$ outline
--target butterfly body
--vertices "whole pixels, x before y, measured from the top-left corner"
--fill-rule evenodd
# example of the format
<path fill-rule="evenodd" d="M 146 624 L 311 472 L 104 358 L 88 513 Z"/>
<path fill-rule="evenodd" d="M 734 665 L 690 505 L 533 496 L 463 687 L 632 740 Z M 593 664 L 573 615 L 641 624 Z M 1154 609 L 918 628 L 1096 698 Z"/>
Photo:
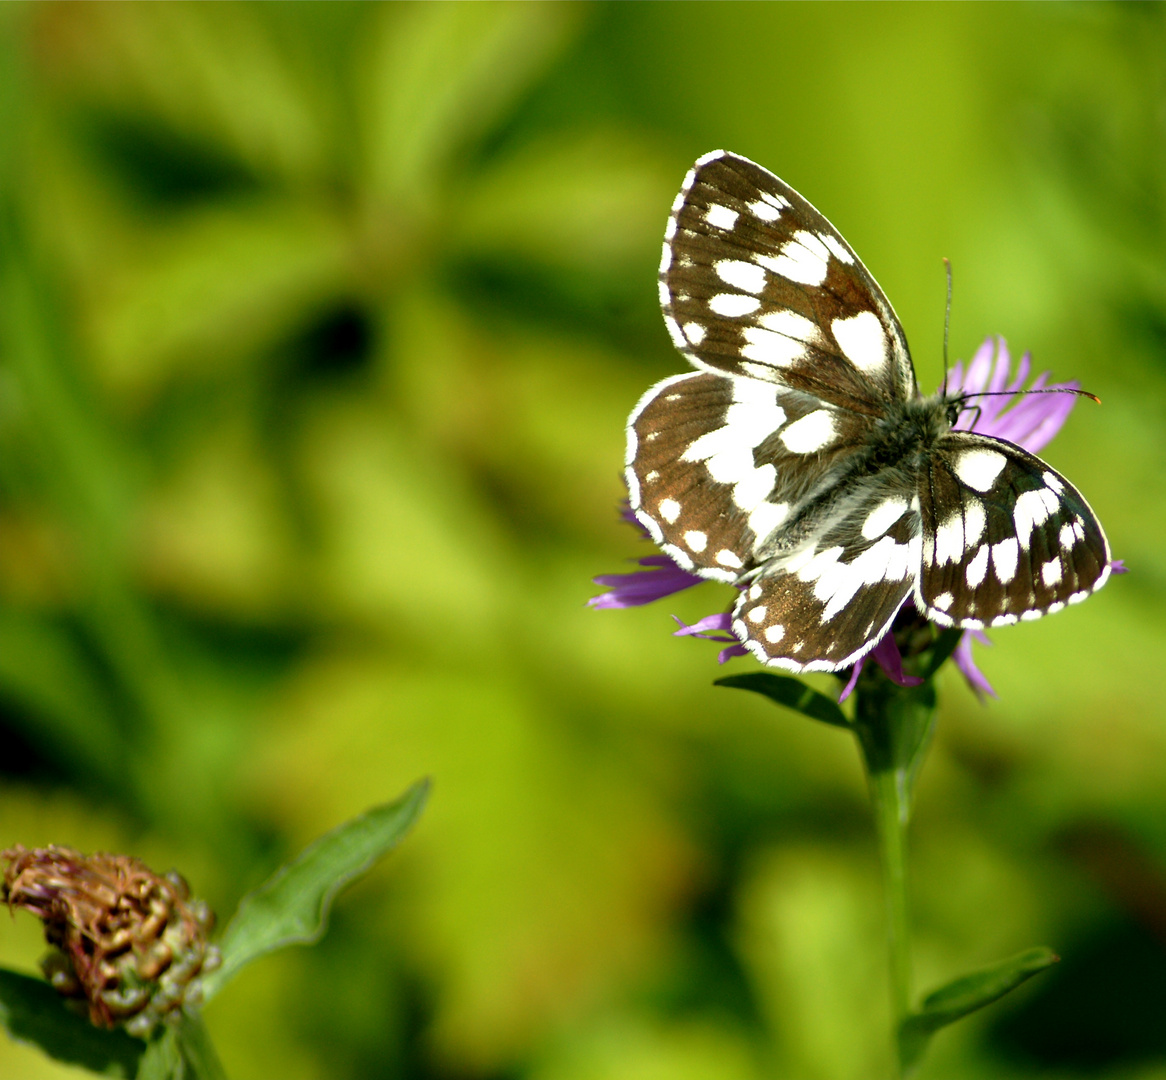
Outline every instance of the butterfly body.
<path fill-rule="evenodd" d="M 629 419 L 626 477 L 633 511 L 661 546 L 685 570 L 739 586 L 733 632 L 762 662 L 792 670 L 835 670 L 851 665 L 874 647 L 906 599 L 939 624 L 979 628 L 1037 617 L 1076 601 L 1102 585 L 1109 574 L 1109 550 L 1101 528 L 1085 501 L 1065 479 L 1018 445 L 957 427 L 968 404 L 961 393 L 920 396 L 902 328 L 876 282 L 832 225 L 795 191 L 752 161 L 719 151 L 701 158 L 685 180 L 666 229 L 660 272 L 660 296 L 669 335 L 697 371 L 665 380 L 647 391 Z"/>

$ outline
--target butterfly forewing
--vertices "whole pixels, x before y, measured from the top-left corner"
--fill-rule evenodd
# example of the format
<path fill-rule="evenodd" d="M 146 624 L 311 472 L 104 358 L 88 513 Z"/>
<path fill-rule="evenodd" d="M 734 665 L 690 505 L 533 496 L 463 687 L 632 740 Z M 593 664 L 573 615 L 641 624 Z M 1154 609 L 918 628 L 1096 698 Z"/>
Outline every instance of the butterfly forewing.
<path fill-rule="evenodd" d="M 952 431 L 938 444 L 919 483 L 925 534 L 919 600 L 930 618 L 942 624 L 972 627 L 1004 625 L 1038 617 L 1078 601 L 1102 586 L 1110 574 L 1110 552 L 1102 528 L 1084 498 L 1065 478 L 1022 448 L 1004 441 L 970 433 Z"/>
<path fill-rule="evenodd" d="M 661 300 L 670 334 L 679 349 L 698 367 L 782 383 L 854 411 L 875 414 L 889 401 L 914 395 L 915 383 L 906 343 L 892 308 L 875 281 L 831 224 L 793 189 L 752 161 L 719 151 L 701 158 L 687 177 L 668 224 L 661 265 Z"/>

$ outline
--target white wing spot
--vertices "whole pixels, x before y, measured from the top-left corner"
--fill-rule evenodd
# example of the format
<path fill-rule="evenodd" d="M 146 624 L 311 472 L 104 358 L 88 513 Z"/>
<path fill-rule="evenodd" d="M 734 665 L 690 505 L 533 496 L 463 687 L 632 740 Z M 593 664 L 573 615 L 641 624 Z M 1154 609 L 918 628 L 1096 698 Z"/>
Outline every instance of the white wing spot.
<path fill-rule="evenodd" d="M 670 267 L 672 260 L 672 250 L 670 245 L 666 241 L 662 246 L 662 252 L 659 270 L 660 275 L 666 273 Z"/>
<path fill-rule="evenodd" d="M 945 611 L 950 608 L 954 600 L 952 592 L 944 592 L 935 597 L 931 604 L 935 607 Z"/>
<path fill-rule="evenodd" d="M 862 526 L 861 533 L 865 539 L 872 540 L 883 535 L 893 525 L 897 522 L 908 509 L 907 500 L 891 498 L 886 500 L 869 513 Z"/>
<path fill-rule="evenodd" d="M 1068 604 L 1076 604 L 1082 602 L 1089 594 L 1089 590 L 1084 590 L 1071 594 L 1068 598 Z"/>
<path fill-rule="evenodd" d="M 1013 514 L 1017 537 L 1022 547 L 1027 549 L 1034 528 L 1043 524 L 1059 507 L 1059 498 L 1049 488 L 1040 488 L 1020 493 L 1014 506 Z"/>
<path fill-rule="evenodd" d="M 1041 571 L 1042 580 L 1047 587 L 1052 587 L 1061 581 L 1063 574 L 1063 564 L 1059 558 L 1054 558 L 1043 564 Z M 1070 602 L 1074 601 L 1070 596 Z"/>
<path fill-rule="evenodd" d="M 967 565 L 965 575 L 968 586 L 973 589 L 977 588 L 984 580 L 986 573 L 989 554 L 988 545 L 981 545 L 971 560 Z"/>
<path fill-rule="evenodd" d="M 1033 621 L 1040 618 L 1042 614 L 1041 610 L 1030 609 L 1020 613 L 1020 621 Z"/>
<path fill-rule="evenodd" d="M 758 320 L 759 325 L 767 330 L 780 334 L 806 344 L 821 346 L 823 341 L 818 325 L 812 320 L 786 308 L 763 313 Z"/>
<path fill-rule="evenodd" d="M 708 304 L 713 313 L 727 317 L 740 317 L 754 313 L 760 306 L 760 301 L 757 297 L 738 294 L 716 294 L 709 299 Z"/>
<path fill-rule="evenodd" d="M 716 553 L 715 560 L 718 564 L 734 569 L 741 569 L 743 566 L 742 560 L 732 551 L 728 549 L 723 549 Z"/>
<path fill-rule="evenodd" d="M 986 514 L 984 504 L 977 499 L 968 499 L 964 507 L 964 544 L 969 547 L 978 542 L 983 533 L 986 522 Z"/>
<path fill-rule="evenodd" d="M 790 512 L 790 505 L 786 503 L 776 503 L 762 502 L 749 512 L 748 523 L 758 542 L 762 541 L 781 525 Z"/>
<path fill-rule="evenodd" d="M 683 351 L 687 347 L 688 343 L 677 321 L 671 316 L 666 314 L 664 318 L 667 330 L 675 346 Z"/>
<path fill-rule="evenodd" d="M 755 600 L 759 598 L 762 592 L 761 585 L 755 584 L 748 590 L 748 596 L 750 600 Z"/>
<path fill-rule="evenodd" d="M 721 205 L 714 204 L 709 206 L 705 214 L 705 219 L 712 227 L 728 231 L 732 230 L 735 226 L 739 216 L 738 212 Z"/>
<path fill-rule="evenodd" d="M 1015 576 L 1018 567 L 1019 547 L 1018 541 L 1013 536 L 993 545 L 991 549 L 992 563 L 995 575 L 1001 584 L 1007 585 Z"/>
<path fill-rule="evenodd" d="M 777 257 L 758 255 L 754 256 L 756 262 L 782 277 L 798 283 L 813 286 L 820 286 L 827 278 L 829 252 L 823 243 L 813 234 L 806 231 L 800 231 L 784 244 Z"/>
<path fill-rule="evenodd" d="M 941 523 L 936 532 L 935 543 L 934 561 L 940 565 L 961 560 L 964 550 L 964 523 L 962 515 L 958 511 Z"/>
<path fill-rule="evenodd" d="M 1019 617 L 1014 614 L 1008 613 L 996 617 L 991 623 L 992 626 L 1003 626 L 1015 624 L 1019 621 Z"/>
<path fill-rule="evenodd" d="M 688 170 L 682 183 L 680 193 L 681 196 L 685 195 L 690 189 L 695 180 L 696 174 L 695 168 Z"/>
<path fill-rule="evenodd" d="M 955 465 L 955 473 L 965 485 L 981 492 L 987 492 L 992 486 L 1007 462 L 1007 458 L 1000 452 L 985 448 L 976 448 L 964 452 L 957 459 Z"/>
<path fill-rule="evenodd" d="M 754 623 L 759 623 L 764 620 L 767 613 L 767 608 L 764 604 L 751 608 L 747 613 L 747 618 Z"/>
<path fill-rule="evenodd" d="M 821 450 L 834 441 L 838 434 L 831 413 L 825 409 L 818 409 L 802 417 L 785 428 L 780 437 L 784 445 L 793 453 L 806 454 Z"/>
<path fill-rule="evenodd" d="M 700 346 L 706 335 L 706 330 L 701 324 L 694 322 L 687 322 L 682 328 L 685 336 L 690 344 L 694 346 Z"/>
<path fill-rule="evenodd" d="M 671 296 L 665 281 L 661 280 L 658 283 L 658 297 L 663 308 L 668 308 L 671 304 Z"/>
<path fill-rule="evenodd" d="M 846 357 L 862 372 L 877 373 L 885 367 L 888 357 L 887 340 L 882 324 L 872 311 L 862 311 L 853 316 L 834 320 L 831 325 L 831 331 Z"/>
<path fill-rule="evenodd" d="M 1064 485 L 1060 478 L 1050 471 L 1045 471 L 1042 475 L 1042 479 L 1047 487 L 1057 494 L 1063 493 L 1064 489 Z"/>
<path fill-rule="evenodd" d="M 775 624 L 766 628 L 763 633 L 766 640 L 769 644 L 776 644 L 781 641 L 785 634 L 785 629 L 783 625 Z"/>
<path fill-rule="evenodd" d="M 766 270 L 754 263 L 737 260 L 719 260 L 713 266 L 721 280 L 748 293 L 759 294 L 764 290 L 767 280 Z"/>
<path fill-rule="evenodd" d="M 805 346 L 799 341 L 780 333 L 775 333 L 760 326 L 747 326 L 741 331 L 746 343 L 741 349 L 741 356 L 771 368 L 783 368 L 806 358 Z"/>
<path fill-rule="evenodd" d="M 704 551 L 707 546 L 707 534 L 701 531 L 695 530 L 691 530 L 684 533 L 683 539 L 690 550 L 699 553 Z"/>
<path fill-rule="evenodd" d="M 781 209 L 769 202 L 763 200 L 759 200 L 754 202 L 747 204 L 748 208 L 753 215 L 766 222 L 772 222 L 778 219 L 781 213 Z"/>
<path fill-rule="evenodd" d="M 672 498 L 665 498 L 660 501 L 658 505 L 658 513 L 667 523 L 672 524 L 676 522 L 681 512 L 681 504 Z"/>
<path fill-rule="evenodd" d="M 645 474 L 644 480 L 648 483 L 653 483 L 659 479 L 659 472 L 656 470 L 651 470 Z"/>
<path fill-rule="evenodd" d="M 834 256 L 845 264 L 850 265 L 854 263 L 854 257 L 839 239 L 831 234 L 823 233 L 820 238 Z"/>
<path fill-rule="evenodd" d="M 1045 611 L 1046 614 L 1053 614 L 1058 612 L 1065 607 L 1065 603 L 1057 600 L 1048 606 Z"/>
<path fill-rule="evenodd" d="M 677 230 L 677 221 L 675 216 L 670 216 L 664 234 L 666 242 L 670 242 L 674 237 Z"/>

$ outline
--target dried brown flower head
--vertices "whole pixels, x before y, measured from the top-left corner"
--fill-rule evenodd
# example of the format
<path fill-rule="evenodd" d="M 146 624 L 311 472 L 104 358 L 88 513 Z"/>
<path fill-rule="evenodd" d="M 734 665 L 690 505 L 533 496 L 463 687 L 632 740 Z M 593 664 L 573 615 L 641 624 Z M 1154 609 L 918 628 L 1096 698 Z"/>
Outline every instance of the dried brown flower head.
<path fill-rule="evenodd" d="M 86 856 L 60 845 L 29 851 L 19 845 L 0 853 L 7 863 L 0 895 L 10 908 L 22 908 L 41 918 L 52 951 L 41 961 L 46 977 L 63 996 L 86 999 L 91 1023 L 104 1027 L 123 1025 L 131 1034 L 145 1037 L 165 1016 L 199 1000 L 198 974 L 219 966 L 219 950 L 205 941 L 215 919 L 204 901 L 190 898 L 188 885 L 175 871 L 161 877 L 133 857 L 100 853 Z"/>

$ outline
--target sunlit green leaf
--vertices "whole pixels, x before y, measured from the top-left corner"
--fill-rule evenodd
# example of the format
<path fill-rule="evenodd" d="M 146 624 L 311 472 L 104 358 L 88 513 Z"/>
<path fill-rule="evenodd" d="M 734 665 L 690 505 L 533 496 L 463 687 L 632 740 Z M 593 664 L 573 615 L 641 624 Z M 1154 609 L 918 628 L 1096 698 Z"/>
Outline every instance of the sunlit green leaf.
<path fill-rule="evenodd" d="M 922 1003 L 919 1011 L 906 1019 L 900 1027 L 900 1053 L 905 1068 L 913 1067 L 921 1058 L 931 1036 L 940 1029 L 997 1000 L 1033 976 L 1057 962 L 1059 958 L 1049 948 L 1037 947 L 957 979 L 927 996 Z"/>
<path fill-rule="evenodd" d="M 836 702 L 793 677 L 760 672 L 725 677 L 714 681 L 715 685 L 751 690 L 812 719 L 838 727 L 850 728 L 851 724 Z"/>
<path fill-rule="evenodd" d="M 400 841 L 419 816 L 426 800 L 430 783 L 421 780 L 396 801 L 370 810 L 320 838 L 241 901 L 237 912 L 227 928 L 222 942 L 223 965 L 205 979 L 204 992 L 208 1001 L 247 963 L 265 954 L 288 945 L 313 943 L 323 935 L 332 901 L 343 886 L 362 873 Z"/>
<path fill-rule="evenodd" d="M 13 1039 L 36 1046 L 52 1059 L 108 1076 L 133 1078 L 145 1044 L 118 1030 L 110 1031 L 94 1027 L 84 1015 L 73 1011 L 46 981 L 5 969 L 0 969 L 0 1021 Z"/>

